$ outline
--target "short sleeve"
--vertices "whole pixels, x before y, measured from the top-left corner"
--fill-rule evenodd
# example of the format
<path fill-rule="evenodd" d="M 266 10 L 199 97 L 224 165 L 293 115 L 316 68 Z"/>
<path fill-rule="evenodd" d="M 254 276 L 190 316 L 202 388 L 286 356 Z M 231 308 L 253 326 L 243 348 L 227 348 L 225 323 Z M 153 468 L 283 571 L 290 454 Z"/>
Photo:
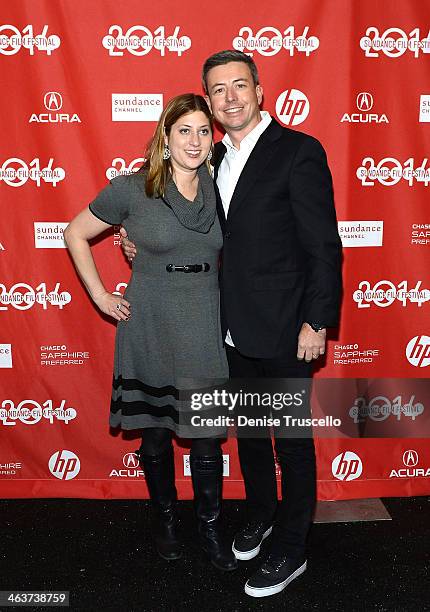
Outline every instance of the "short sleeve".
<path fill-rule="evenodd" d="M 90 211 L 98 218 L 104 222 L 113 225 L 120 225 L 128 217 L 129 213 L 131 195 L 129 187 L 123 176 L 118 176 L 110 181 L 110 182 L 97 196 L 89 205 Z"/>

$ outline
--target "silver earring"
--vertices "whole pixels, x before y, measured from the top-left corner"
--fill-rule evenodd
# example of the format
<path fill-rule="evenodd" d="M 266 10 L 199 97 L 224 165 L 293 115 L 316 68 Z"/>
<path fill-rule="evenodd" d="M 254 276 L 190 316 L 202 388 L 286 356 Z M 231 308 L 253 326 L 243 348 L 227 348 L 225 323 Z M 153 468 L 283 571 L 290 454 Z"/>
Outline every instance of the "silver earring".
<path fill-rule="evenodd" d="M 207 156 L 207 161 L 210 161 L 212 158 L 213 154 L 212 150 L 210 150 Z"/>
<path fill-rule="evenodd" d="M 164 161 L 165 160 L 168 160 L 170 157 L 170 150 L 168 145 L 166 143 L 165 145 L 163 156 Z"/>

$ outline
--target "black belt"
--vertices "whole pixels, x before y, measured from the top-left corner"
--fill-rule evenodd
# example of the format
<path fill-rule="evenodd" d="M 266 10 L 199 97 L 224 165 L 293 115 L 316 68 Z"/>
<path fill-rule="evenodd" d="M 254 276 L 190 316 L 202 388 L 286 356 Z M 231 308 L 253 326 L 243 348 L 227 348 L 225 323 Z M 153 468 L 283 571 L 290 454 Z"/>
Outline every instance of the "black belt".
<path fill-rule="evenodd" d="M 165 267 L 167 272 L 181 272 L 188 273 L 195 272 L 193 273 L 202 272 L 206 272 L 210 270 L 210 266 L 207 262 L 202 264 L 193 264 L 187 265 L 177 266 L 173 264 L 169 264 Z"/>

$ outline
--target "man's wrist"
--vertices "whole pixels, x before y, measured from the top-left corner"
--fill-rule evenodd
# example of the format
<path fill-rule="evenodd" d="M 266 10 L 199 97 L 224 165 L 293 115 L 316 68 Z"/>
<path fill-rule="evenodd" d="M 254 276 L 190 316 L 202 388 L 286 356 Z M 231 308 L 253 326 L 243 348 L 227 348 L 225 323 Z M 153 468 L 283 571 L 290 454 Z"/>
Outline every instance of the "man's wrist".
<path fill-rule="evenodd" d="M 320 322 L 310 321 L 306 321 L 306 323 L 314 330 L 312 331 L 318 332 L 326 329 L 326 324 Z"/>

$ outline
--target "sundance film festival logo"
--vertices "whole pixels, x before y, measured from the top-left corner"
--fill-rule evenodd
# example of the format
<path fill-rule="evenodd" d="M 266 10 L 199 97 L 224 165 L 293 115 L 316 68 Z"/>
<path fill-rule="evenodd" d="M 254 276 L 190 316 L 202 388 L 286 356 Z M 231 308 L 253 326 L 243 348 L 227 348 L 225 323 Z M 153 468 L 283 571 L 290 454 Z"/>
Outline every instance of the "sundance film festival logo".
<path fill-rule="evenodd" d="M 341 122 L 358 123 L 389 123 L 389 121 L 386 114 L 371 113 L 374 103 L 372 94 L 368 92 L 360 92 L 356 98 L 356 105 L 359 112 L 355 112 L 351 114 L 346 113 L 341 117 Z"/>
<path fill-rule="evenodd" d="M 358 478 L 361 476 L 363 467 L 362 462 L 359 456 L 353 452 L 349 451 L 344 451 L 344 452 L 335 457 L 332 463 L 332 473 L 335 478 L 342 481 L 350 481 Z"/>
<path fill-rule="evenodd" d="M 24 399 L 16 405 L 12 400 L 4 399 L 0 411 L 0 422 L 5 426 L 15 426 L 19 422 L 25 425 L 34 425 L 43 420 L 48 422 L 52 425 L 58 421 L 62 422 L 66 425 L 77 417 L 77 411 L 72 407 L 66 407 L 66 400 L 64 399 L 56 406 L 51 398 L 42 403 L 36 401 L 32 399 Z"/>
<path fill-rule="evenodd" d="M 408 287 L 408 280 L 403 280 L 396 285 L 388 280 L 381 280 L 372 285 L 369 281 L 365 280 L 359 283 L 358 289 L 354 292 L 352 297 L 358 308 L 369 308 L 373 305 L 382 308 L 388 307 L 395 303 L 401 303 L 404 308 L 409 304 L 415 304 L 419 307 L 430 300 L 430 290 L 421 288 L 422 281 L 417 281 L 414 287 Z"/>
<path fill-rule="evenodd" d="M 50 158 L 46 166 L 42 166 L 39 158 L 35 158 L 30 162 L 26 162 L 19 158 L 13 157 L 4 161 L 0 168 L 0 180 L 11 187 L 20 187 L 27 183 L 28 179 L 32 181 L 39 187 L 44 183 L 50 184 L 54 187 L 65 178 L 66 174 L 63 168 L 59 167 L 54 167 L 54 159 Z"/>
<path fill-rule="evenodd" d="M 145 475 L 140 465 L 138 455 L 134 452 L 129 452 L 123 455 L 122 463 L 123 467 L 116 469 L 112 469 L 109 475 L 110 478 L 114 477 L 121 478 L 141 478 Z"/>
<path fill-rule="evenodd" d="M 380 247 L 383 243 L 383 227 L 384 221 L 338 221 L 338 229 L 342 244 L 343 247 Z"/>
<path fill-rule="evenodd" d="M 421 467 L 417 467 L 419 463 L 419 456 L 416 450 L 412 449 L 409 449 L 404 452 L 402 456 L 402 460 L 404 467 L 397 469 L 392 469 L 389 476 L 391 478 L 407 478 L 426 477 L 430 477 L 430 467 L 428 466 L 423 468 Z"/>
<path fill-rule="evenodd" d="M 130 27 L 124 34 L 122 27 L 118 25 L 111 25 L 107 35 L 102 38 L 102 46 L 109 51 L 109 56 L 124 56 L 124 49 L 131 54 L 137 56 L 143 56 L 149 53 L 153 49 L 157 50 L 161 56 L 165 56 L 166 51 L 176 53 L 179 57 L 186 51 L 191 48 L 192 43 L 191 38 L 185 35 L 179 36 L 180 26 L 174 26 L 173 34 L 166 34 L 165 26 L 160 26 L 153 32 L 143 25 L 137 25 Z"/>
<path fill-rule="evenodd" d="M 70 480 L 76 477 L 80 470 L 80 461 L 78 457 L 74 452 L 67 450 L 56 451 L 50 458 L 48 465 L 50 472 L 57 478 L 63 480 Z"/>
<path fill-rule="evenodd" d="M 409 341 L 406 348 L 406 356 L 410 364 L 416 367 L 427 367 L 430 363 L 430 337 L 426 335 L 422 335 L 420 336 L 416 336 Z"/>
<path fill-rule="evenodd" d="M 146 159 L 142 157 L 136 158 L 127 164 L 124 158 L 120 157 L 117 157 L 112 160 L 111 165 L 106 171 L 105 175 L 108 180 L 110 180 L 120 175 L 128 175 L 133 173 L 139 170 L 141 166 L 145 163 Z"/>
<path fill-rule="evenodd" d="M 163 94 L 144 94 L 112 93 L 112 121 L 158 121 L 163 109 Z"/>
<path fill-rule="evenodd" d="M 10 344 L 0 344 L 0 368 L 11 368 L 13 367 L 12 360 L 12 345 Z"/>
<path fill-rule="evenodd" d="M 370 399 L 362 396 L 355 398 L 353 406 L 349 409 L 349 415 L 355 424 L 364 422 L 368 419 L 377 422 L 384 421 L 391 416 L 395 417 L 398 422 L 403 418 L 410 418 L 414 421 L 418 416 L 423 415 L 425 408 L 422 402 L 415 402 L 415 395 L 411 395 L 407 401 L 404 401 L 401 395 L 391 400 L 385 396 L 379 395 Z"/>
<path fill-rule="evenodd" d="M 381 53 L 390 58 L 398 58 L 408 51 L 413 53 L 414 57 L 418 58 L 420 53 L 425 54 L 430 53 L 430 32 L 424 37 L 420 32 L 420 28 L 414 28 L 408 33 L 401 29 L 396 27 L 391 27 L 380 33 L 378 28 L 372 26 L 367 28 L 365 34 L 360 40 L 360 47 L 365 53 L 365 57 L 377 58 Z"/>
<path fill-rule="evenodd" d="M 47 284 L 44 281 L 35 287 L 23 282 L 19 282 L 12 285 L 9 290 L 4 284 L 2 288 L 3 290 L 0 296 L 0 311 L 4 311 L 9 309 L 9 307 L 19 310 L 27 310 L 36 305 L 41 306 L 43 310 L 47 310 L 48 306 L 56 306 L 61 310 L 66 305 L 72 301 L 72 297 L 70 293 L 66 291 L 60 291 L 60 282 L 57 282 L 52 290 L 48 288 Z"/>
<path fill-rule="evenodd" d="M 48 36 L 48 25 L 44 25 L 41 33 L 35 35 L 34 30 L 32 25 L 28 25 L 20 31 L 15 26 L 8 24 L 0 25 L 0 54 L 9 56 L 18 53 L 22 48 L 28 50 L 30 55 L 34 55 L 36 50 L 51 55 L 52 51 L 60 47 L 61 41 L 60 37 L 55 34 Z"/>
<path fill-rule="evenodd" d="M 278 96 L 276 104 L 276 112 L 280 121 L 286 125 L 291 126 L 297 125 L 305 121 L 309 113 L 310 107 L 309 101 L 304 93 L 296 89 L 287 89 Z"/>
<path fill-rule="evenodd" d="M 63 100 L 62 95 L 58 92 L 50 91 L 44 94 L 44 105 L 47 112 L 44 112 L 39 114 L 33 113 L 29 119 L 29 123 L 33 122 L 42 123 L 81 123 L 81 120 L 76 113 L 70 114 L 61 112 L 63 105 Z"/>
<path fill-rule="evenodd" d="M 233 48 L 246 53 L 247 55 L 252 56 L 254 51 L 263 56 L 274 56 L 282 50 L 287 50 L 292 57 L 296 51 L 304 53 L 307 57 L 320 46 L 319 39 L 315 36 L 308 36 L 309 30 L 309 26 L 305 26 L 301 34 L 295 32 L 295 26 L 290 26 L 282 32 L 276 28 L 269 26 L 262 27 L 255 34 L 250 26 L 245 26 L 240 28 L 238 36 L 233 39 L 232 44 Z"/>
<path fill-rule="evenodd" d="M 391 157 L 386 157 L 376 163 L 373 157 L 365 157 L 356 171 L 356 176 L 361 182 L 362 186 L 369 187 L 374 186 L 376 182 L 388 187 L 394 186 L 401 181 L 405 181 L 411 188 L 415 183 L 421 183 L 427 187 L 430 183 L 430 167 L 428 167 L 428 158 L 424 158 L 420 165 L 411 157 L 402 163 L 395 158 Z"/>

